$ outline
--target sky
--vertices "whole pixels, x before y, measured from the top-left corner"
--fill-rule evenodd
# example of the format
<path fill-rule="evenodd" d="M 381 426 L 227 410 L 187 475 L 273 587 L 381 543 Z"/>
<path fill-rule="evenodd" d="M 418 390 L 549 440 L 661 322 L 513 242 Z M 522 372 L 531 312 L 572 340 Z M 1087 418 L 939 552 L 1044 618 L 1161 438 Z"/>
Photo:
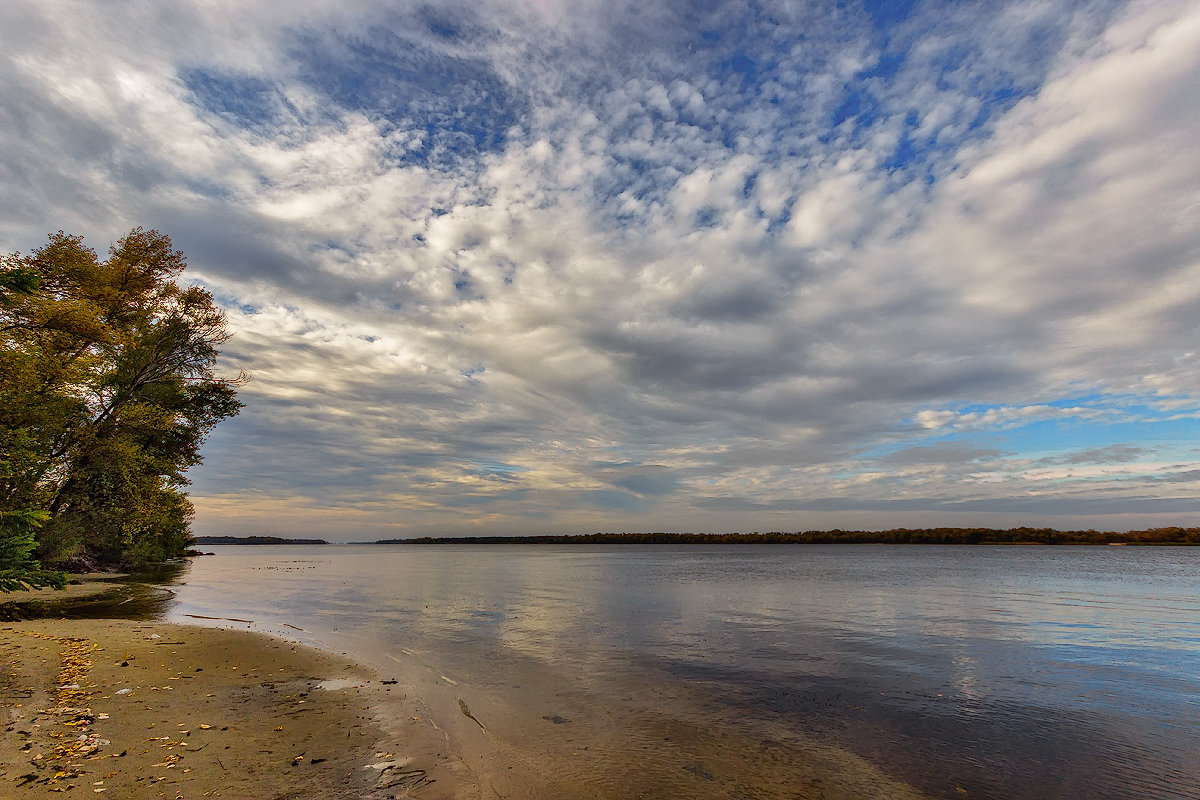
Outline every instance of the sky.
<path fill-rule="evenodd" d="M 191 476 L 196 534 L 321 536 L 336 541 L 435 535 L 1040 525 L 1118 530 L 1200 522 L 1200 2 L 1095 0 L 762 2 L 491 0 L 411 2 L 210 0 L 126 1 L 7 0 L 0 15 L 0 250 L 30 252 L 61 228 L 101 252 L 135 225 L 164 231 L 189 258 L 185 278 L 213 292 L 235 333 L 221 354 L 223 374 L 249 373 L 241 415 L 218 426 Z"/>

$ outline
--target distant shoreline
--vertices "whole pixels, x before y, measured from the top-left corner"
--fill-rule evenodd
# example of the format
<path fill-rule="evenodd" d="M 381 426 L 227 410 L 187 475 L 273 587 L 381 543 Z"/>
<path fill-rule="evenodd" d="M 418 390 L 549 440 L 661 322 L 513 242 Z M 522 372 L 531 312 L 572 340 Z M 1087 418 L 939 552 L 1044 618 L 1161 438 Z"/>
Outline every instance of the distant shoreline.
<path fill-rule="evenodd" d="M 1169 527 L 1123 532 L 1022 527 L 1010 529 L 963 528 L 894 529 L 883 531 L 844 530 L 839 529 L 814 531 L 751 533 L 635 532 L 553 535 L 442 537 L 421 537 L 352 542 L 345 544 L 364 545 L 437 545 L 491 544 L 514 545 L 549 544 L 580 545 L 659 544 L 680 545 L 703 544 L 878 544 L 1018 546 L 1031 545 L 1194 546 L 1200 546 L 1200 528 Z M 196 538 L 195 545 L 331 545 L 328 540 L 258 536 L 202 536 Z"/>
<path fill-rule="evenodd" d="M 1085 530 L 1062 531 L 1046 528 L 1025 528 L 1005 529 L 971 528 L 896 529 L 884 531 L 855 531 L 843 530 L 755 533 L 601 533 L 577 535 L 434 537 L 378 540 L 362 544 L 500 544 L 509 545 L 532 544 L 860 544 L 975 545 L 1077 545 L 1200 546 L 1200 528 L 1177 528 L 1173 527 L 1124 532 Z"/>
<path fill-rule="evenodd" d="M 245 537 L 223 536 L 202 536 L 194 538 L 196 545 L 320 545 L 326 545 L 331 543 L 322 539 L 309 539 L 285 538 L 270 536 L 253 536 Z"/>

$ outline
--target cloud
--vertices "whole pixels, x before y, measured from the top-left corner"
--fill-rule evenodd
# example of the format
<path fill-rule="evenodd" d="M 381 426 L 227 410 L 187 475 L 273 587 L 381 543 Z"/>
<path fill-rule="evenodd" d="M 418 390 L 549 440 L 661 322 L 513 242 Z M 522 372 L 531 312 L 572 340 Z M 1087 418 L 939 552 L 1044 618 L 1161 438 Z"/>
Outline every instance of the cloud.
<path fill-rule="evenodd" d="M 1045 463 L 1086 464 L 1112 464 L 1132 462 L 1137 460 L 1149 452 L 1143 447 L 1127 444 L 1114 444 L 1105 447 L 1088 449 L 1070 453 L 1066 455 L 1045 460 Z"/>
<path fill-rule="evenodd" d="M 946 429 L 955 430 L 988 429 L 992 430 L 1003 427 L 1025 425 L 1034 420 L 1061 419 L 1095 419 L 1106 414 L 1104 410 L 1086 407 L 1058 407 L 1040 404 L 1021 407 L 1004 407 L 975 411 L 958 412 L 949 410 L 923 410 L 916 415 L 915 423 L 922 428 L 935 431 Z"/>
<path fill-rule="evenodd" d="M 965 443 L 952 441 L 933 445 L 926 445 L 907 448 L 890 453 L 880 459 L 882 463 L 899 466 L 913 464 L 973 463 L 986 459 L 995 459 L 1005 454 L 1000 450 L 974 447 Z"/>
<path fill-rule="evenodd" d="M 176 3 L 161 7 L 63 8 L 53 2 L 17 2 L 0 37 L 0 168 L 11 191 L 0 202 L 0 241 L 27 251 L 60 226 L 100 247 L 136 224 L 160 227 L 190 256 L 189 274 L 219 296 L 237 334 L 223 353 L 227 366 L 251 371 L 244 415 L 219 427 L 194 478 L 200 528 L 265 524 L 288 503 L 316 510 L 294 524 L 372 530 L 492 531 L 807 527 L 792 518 L 885 526 L 1010 513 L 1014 525 L 1039 514 L 1138 520 L 1160 508 L 1164 521 L 1195 512 L 1173 493 L 1130 495 L 1131 517 L 1116 511 L 1123 485 L 1051 467 L 1121 465 L 1161 488 L 1193 467 L 1198 390 L 1193 344 L 1200 287 L 1200 237 L 1194 224 L 1200 160 L 1190 143 L 1200 125 L 1200 15 L 1189 2 L 920 4 L 892 18 L 852 3 L 833 15 L 790 2 L 753 12 L 738 4 L 513 3 Z"/>

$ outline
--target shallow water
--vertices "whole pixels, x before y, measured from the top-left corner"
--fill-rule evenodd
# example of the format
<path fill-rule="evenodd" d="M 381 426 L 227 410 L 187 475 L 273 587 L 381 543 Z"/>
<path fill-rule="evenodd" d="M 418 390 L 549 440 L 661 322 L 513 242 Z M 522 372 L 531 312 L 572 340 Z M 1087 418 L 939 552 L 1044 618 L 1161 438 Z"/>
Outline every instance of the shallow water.
<path fill-rule="evenodd" d="M 196 559 L 164 613 L 169 619 L 271 631 L 354 656 L 414 687 L 484 789 L 506 797 L 706 797 L 905 796 L 905 784 L 931 797 L 1040 798 L 1200 798 L 1200 550 L 1183 548 L 854 546 L 411 546 L 214 547 L 215 556 Z"/>

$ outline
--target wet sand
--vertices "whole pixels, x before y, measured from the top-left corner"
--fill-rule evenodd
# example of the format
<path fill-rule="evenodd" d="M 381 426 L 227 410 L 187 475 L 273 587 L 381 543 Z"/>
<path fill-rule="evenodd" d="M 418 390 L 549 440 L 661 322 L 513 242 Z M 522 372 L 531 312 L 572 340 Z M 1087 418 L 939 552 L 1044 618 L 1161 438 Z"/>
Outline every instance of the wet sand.
<path fill-rule="evenodd" d="M 276 638 L 248 632 L 117 619 L 90 620 L 42 619 L 0 624 L 0 797 L 24 798 L 62 791 L 126 798 L 310 798 L 471 797 L 476 795 L 468 775 L 417 696 L 405 686 L 337 657 Z"/>
<path fill-rule="evenodd" d="M 70 583 L 62 589 L 54 589 L 48 588 L 0 593 L 0 607 L 42 607 L 46 608 L 83 599 L 95 598 L 118 591 L 124 586 L 128 575 L 121 573 L 102 573 L 72 575 Z"/>

